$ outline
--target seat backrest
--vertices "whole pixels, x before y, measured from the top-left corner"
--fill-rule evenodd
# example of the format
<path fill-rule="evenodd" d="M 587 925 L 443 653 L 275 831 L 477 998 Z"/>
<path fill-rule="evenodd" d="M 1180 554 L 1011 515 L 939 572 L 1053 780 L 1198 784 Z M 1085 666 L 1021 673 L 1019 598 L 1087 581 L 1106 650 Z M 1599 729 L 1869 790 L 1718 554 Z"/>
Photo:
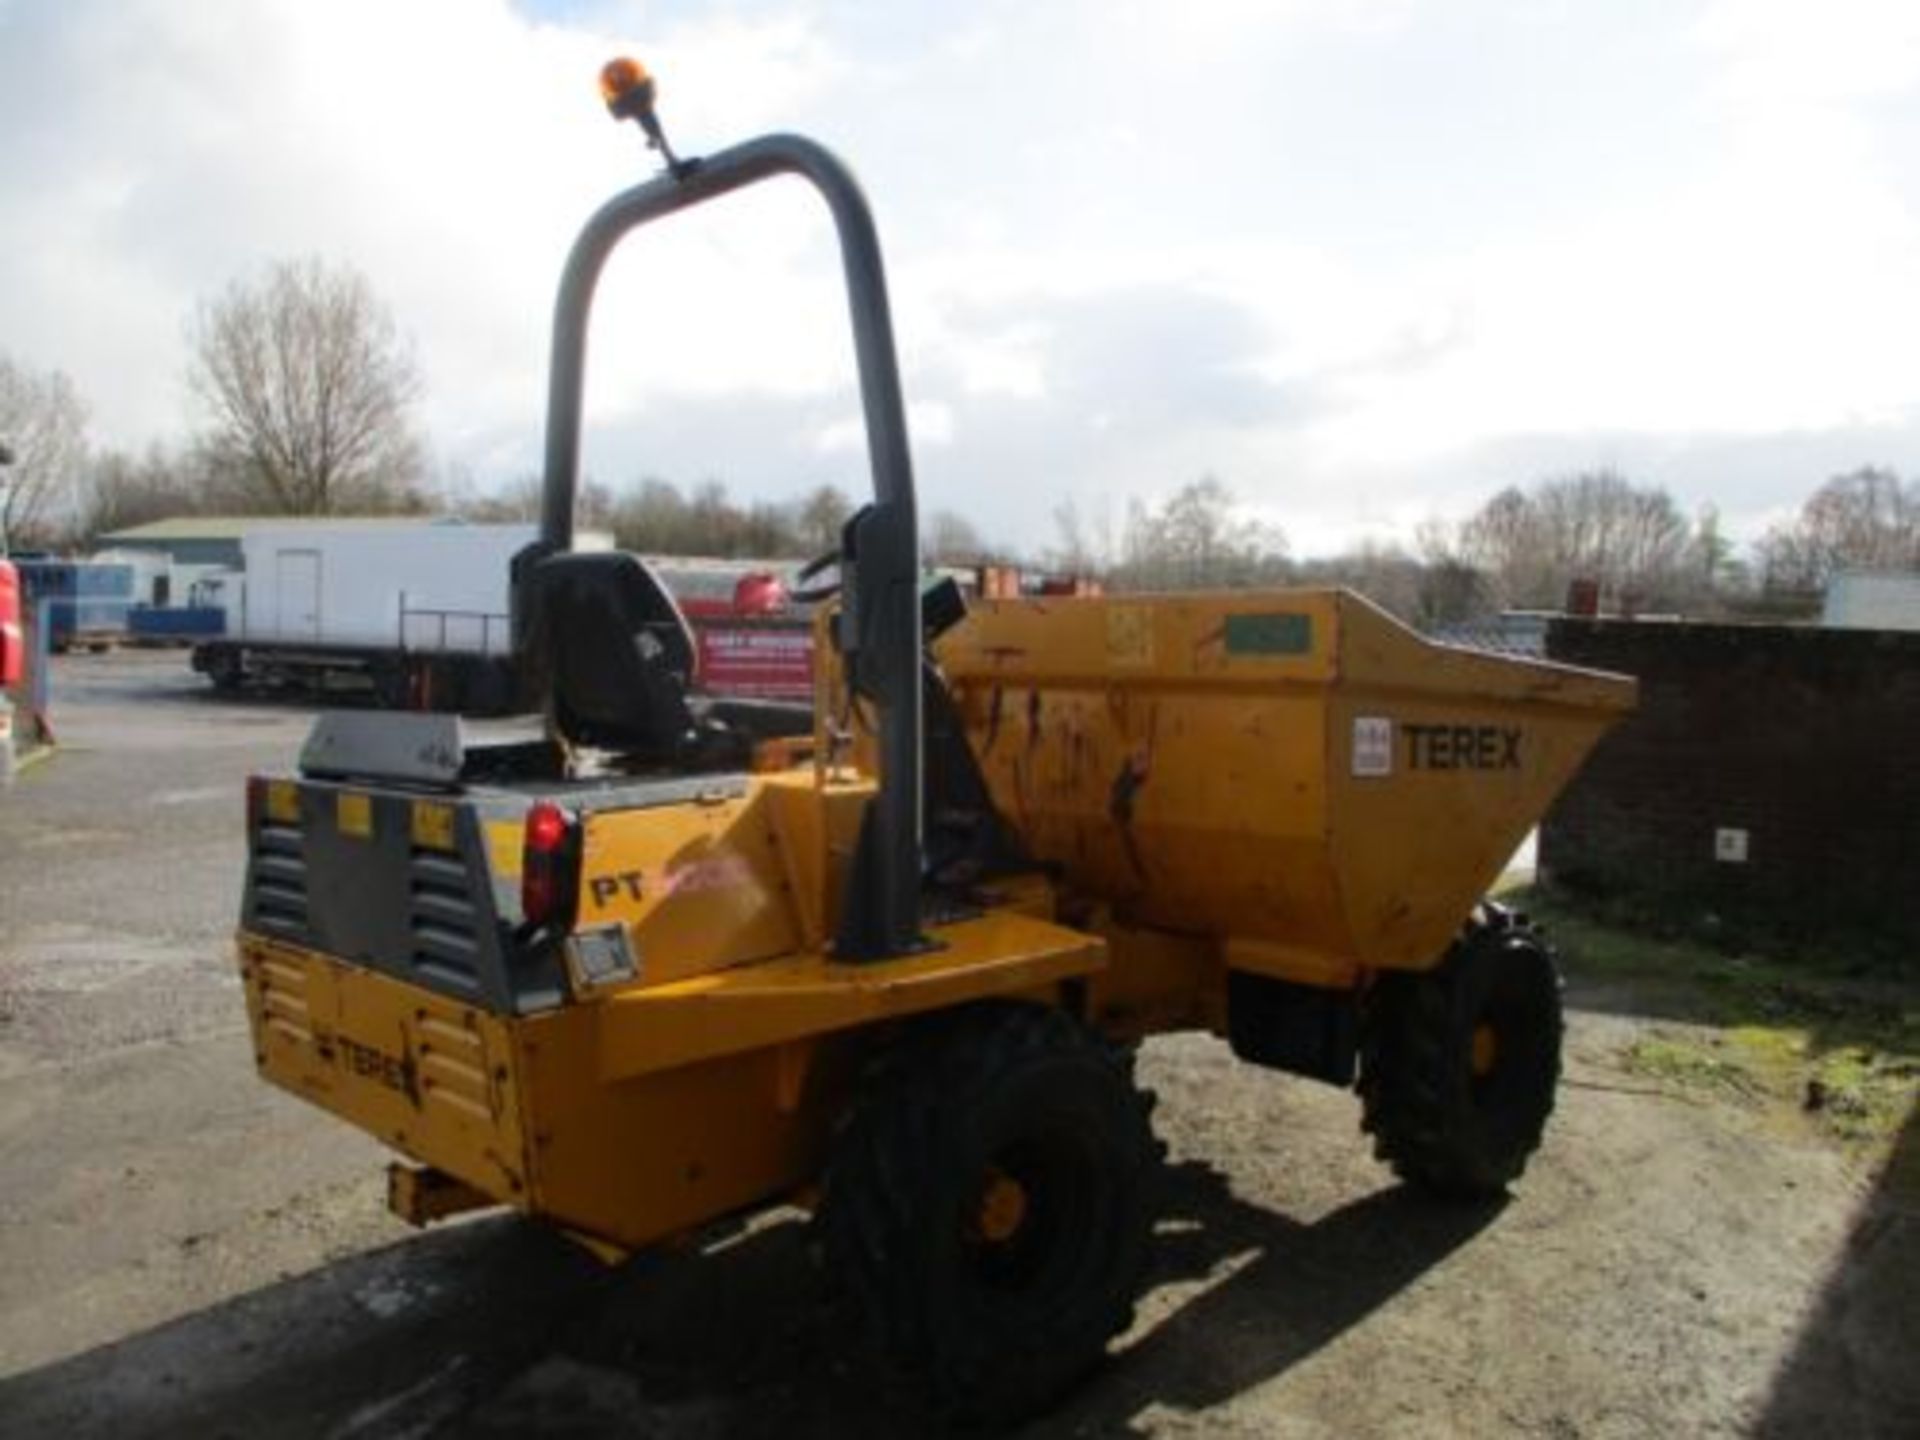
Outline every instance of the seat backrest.
<path fill-rule="evenodd" d="M 697 728 L 687 698 L 694 676 L 696 651 L 693 636 L 677 605 L 657 577 L 639 557 L 625 552 L 564 552 L 539 559 L 523 577 L 530 657 L 549 691 L 556 722 L 566 740 L 672 760 L 688 743 Z"/>

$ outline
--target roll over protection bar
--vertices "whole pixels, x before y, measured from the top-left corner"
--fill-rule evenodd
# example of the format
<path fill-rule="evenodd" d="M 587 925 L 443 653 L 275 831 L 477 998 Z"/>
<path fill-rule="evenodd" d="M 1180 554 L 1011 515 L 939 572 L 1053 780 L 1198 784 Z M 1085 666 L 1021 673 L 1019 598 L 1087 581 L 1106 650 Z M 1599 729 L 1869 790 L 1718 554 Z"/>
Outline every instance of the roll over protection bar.
<path fill-rule="evenodd" d="M 917 515 L 908 439 L 882 259 L 872 213 L 850 169 L 824 146 L 798 135 L 772 133 L 697 160 L 670 159 L 668 171 L 611 198 L 589 219 L 574 243 L 563 272 L 554 313 L 540 535 L 537 551 L 515 561 L 515 590 L 542 556 L 572 549 L 579 464 L 588 321 L 597 281 L 608 257 L 621 240 L 640 226 L 766 179 L 791 174 L 807 180 L 825 201 L 837 231 L 850 311 L 874 497 L 849 523 L 842 539 L 843 606 L 838 634 L 850 684 L 878 709 L 881 768 L 878 790 L 863 819 L 855 860 L 846 881 L 835 953 L 846 960 L 885 959 L 926 948 L 919 928 L 922 873 L 922 646 Z M 516 617 L 516 644 L 527 643 Z"/>

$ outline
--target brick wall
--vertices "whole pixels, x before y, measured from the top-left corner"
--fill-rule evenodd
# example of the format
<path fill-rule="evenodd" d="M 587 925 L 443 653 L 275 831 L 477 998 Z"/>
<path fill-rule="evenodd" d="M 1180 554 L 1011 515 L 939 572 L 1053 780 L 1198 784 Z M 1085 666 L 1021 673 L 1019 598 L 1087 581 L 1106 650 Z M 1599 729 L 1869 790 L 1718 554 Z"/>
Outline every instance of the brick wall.
<path fill-rule="evenodd" d="M 1684 624 L 1565 618 L 1549 625 L 1546 653 L 1555 660 L 1636 675 L 1641 680 L 1641 708 L 1606 738 L 1542 825 L 1539 865 L 1552 882 L 1732 921 L 1757 921 L 1805 935 L 1850 932 L 1920 938 L 1920 634 L 1819 629 L 1801 626 Z M 1716 859 L 1716 830 L 1747 831 L 1746 863 Z"/>

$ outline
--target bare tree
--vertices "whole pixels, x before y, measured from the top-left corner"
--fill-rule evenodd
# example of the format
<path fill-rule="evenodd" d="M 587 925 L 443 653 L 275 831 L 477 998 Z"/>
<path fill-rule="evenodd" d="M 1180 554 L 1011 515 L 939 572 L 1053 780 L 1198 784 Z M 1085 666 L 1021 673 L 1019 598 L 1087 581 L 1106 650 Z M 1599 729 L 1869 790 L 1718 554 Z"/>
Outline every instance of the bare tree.
<path fill-rule="evenodd" d="M 390 313 L 359 272 L 309 260 L 275 263 L 258 283 L 235 282 L 219 298 L 201 303 L 190 328 L 193 356 L 188 378 L 211 418 L 210 447 L 243 487 L 251 508 L 294 515 L 417 507 L 423 453 L 408 416 L 421 388 L 418 371 Z"/>
<path fill-rule="evenodd" d="M 1421 623 L 1425 617 L 1427 568 L 1398 546 L 1366 540 L 1337 555 L 1303 561 L 1298 565 L 1296 579 L 1306 584 L 1338 586 L 1355 591 L 1409 624 Z"/>
<path fill-rule="evenodd" d="M 799 543 L 811 554 L 820 554 L 838 547 L 843 527 L 855 508 L 846 493 L 829 483 L 817 487 L 800 501 L 794 516 Z"/>
<path fill-rule="evenodd" d="M 434 507 L 466 520 L 484 523 L 528 523 L 540 520 L 544 485 L 538 473 L 522 473 L 496 489 L 482 492 L 463 465 L 453 464 L 444 469 L 432 497 Z M 581 482 L 575 499 L 574 518 L 576 529 L 583 531 L 607 531 L 613 528 L 618 501 L 611 488 L 589 476 Z"/>
<path fill-rule="evenodd" d="M 611 531 L 616 507 L 616 498 L 610 487 L 588 476 L 582 481 L 576 501 L 574 518 L 577 528 L 587 531 Z M 535 492 L 536 504 L 526 518 L 536 521 L 540 516 L 541 489 L 536 485 Z"/>
<path fill-rule="evenodd" d="M 1103 576 L 1113 565 L 1111 512 L 1104 496 L 1099 515 L 1090 520 L 1084 515 L 1076 499 L 1070 495 L 1053 508 L 1057 545 L 1046 553 L 1047 565 L 1063 575 L 1090 577 Z"/>
<path fill-rule="evenodd" d="M 1108 581 L 1116 590 L 1183 590 L 1245 586 L 1283 582 L 1290 574 L 1285 537 L 1280 532 L 1238 514 L 1232 492 L 1216 478 L 1207 477 L 1186 485 L 1156 511 L 1135 502 L 1130 510 L 1120 563 L 1111 570 Z"/>
<path fill-rule="evenodd" d="M 1793 525 L 1775 528 L 1763 540 L 1758 549 L 1764 588 L 1772 592 L 1821 590 L 1837 570 L 1849 568 L 1893 570 L 1920 570 L 1920 481 L 1903 484 L 1897 474 L 1884 468 L 1865 467 L 1828 480 L 1805 504 Z"/>
<path fill-rule="evenodd" d="M 687 501 L 678 488 L 664 479 L 648 477 L 620 498 L 614 516 L 613 526 L 616 542 L 623 549 L 656 554 L 703 554 L 694 542 Z"/>
<path fill-rule="evenodd" d="M 1481 619 L 1497 609 L 1487 577 L 1459 551 L 1454 526 L 1435 515 L 1419 523 L 1414 536 L 1421 572 L 1420 591 L 1416 613 L 1417 624 L 1427 629 Z"/>
<path fill-rule="evenodd" d="M 743 515 L 731 502 L 725 482 L 709 477 L 695 486 L 688 504 L 687 515 L 695 538 L 686 553 L 722 556 L 741 554 L 737 537 Z"/>
<path fill-rule="evenodd" d="M 650 476 L 612 501 L 607 520 L 621 548 L 655 554 L 733 558 L 791 558 L 813 553 L 804 537 L 807 527 L 801 516 L 804 507 L 756 501 L 743 507 L 730 499 L 725 484 L 715 478 L 701 482 L 690 495 L 668 480 Z"/>
<path fill-rule="evenodd" d="M 1547 594 L 1556 582 L 1546 556 L 1540 518 L 1526 493 L 1511 484 L 1496 494 L 1459 527 L 1455 552 L 1465 565 L 1485 575 L 1501 604 L 1555 604 L 1558 599 Z"/>
<path fill-rule="evenodd" d="M 1601 470 L 1541 481 L 1526 492 L 1512 486 L 1498 493 L 1459 528 L 1457 558 L 1486 575 L 1502 605 L 1548 608 L 1562 603 L 1569 580 L 1590 577 L 1621 604 L 1678 604 L 1685 596 L 1694 536 L 1690 524 L 1665 489 L 1636 486 L 1616 472 Z"/>
<path fill-rule="evenodd" d="M 935 510 L 928 519 L 923 547 L 924 557 L 928 563 L 939 565 L 966 565 L 983 563 L 993 558 L 990 547 L 973 524 L 963 516 L 951 510 Z"/>
<path fill-rule="evenodd" d="M 78 537 L 91 545 L 105 534 L 162 519 L 195 513 L 210 501 L 218 505 L 202 454 L 192 450 L 173 451 L 155 442 L 139 457 L 117 449 L 94 454 L 85 468 L 84 491 L 76 532 Z"/>
<path fill-rule="evenodd" d="M 1683 573 L 1683 590 L 1690 605 L 1696 608 L 1718 609 L 1734 598 L 1746 595 L 1752 588 L 1751 572 L 1747 562 L 1738 555 L 1735 544 L 1724 532 L 1718 507 L 1710 503 L 1701 507 L 1696 518 Z"/>
<path fill-rule="evenodd" d="M 86 454 L 86 408 L 66 374 L 56 371 L 35 374 L 5 356 L 0 356 L 0 441 L 11 453 L 11 461 L 0 470 L 0 546 L 44 546 L 56 540 L 76 509 L 76 489 Z"/>

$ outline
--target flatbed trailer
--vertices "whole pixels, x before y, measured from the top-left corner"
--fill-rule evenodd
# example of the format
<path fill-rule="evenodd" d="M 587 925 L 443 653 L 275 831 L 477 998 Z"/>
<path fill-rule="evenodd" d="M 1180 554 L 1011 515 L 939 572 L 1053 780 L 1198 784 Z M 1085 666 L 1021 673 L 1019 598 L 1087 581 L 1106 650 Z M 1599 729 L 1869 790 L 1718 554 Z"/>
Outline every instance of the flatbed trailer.
<path fill-rule="evenodd" d="M 509 587 L 512 558 L 536 537 L 533 525 L 441 525 L 370 527 L 347 522 L 338 527 L 266 526 L 244 540 L 245 571 L 203 578 L 193 587 L 198 613 L 219 615 L 222 633 L 199 636 L 190 663 L 222 690 L 275 690 L 334 698 L 357 697 L 382 708 L 492 715 L 510 711 L 520 690 L 512 656 Z M 770 562 L 657 557 L 654 561 L 670 591 L 683 600 L 697 649 L 696 685 L 705 692 L 734 697 L 806 701 L 812 694 L 813 635 L 805 613 L 788 607 Z M 607 548 L 603 537 L 588 537 L 587 550 Z"/>

